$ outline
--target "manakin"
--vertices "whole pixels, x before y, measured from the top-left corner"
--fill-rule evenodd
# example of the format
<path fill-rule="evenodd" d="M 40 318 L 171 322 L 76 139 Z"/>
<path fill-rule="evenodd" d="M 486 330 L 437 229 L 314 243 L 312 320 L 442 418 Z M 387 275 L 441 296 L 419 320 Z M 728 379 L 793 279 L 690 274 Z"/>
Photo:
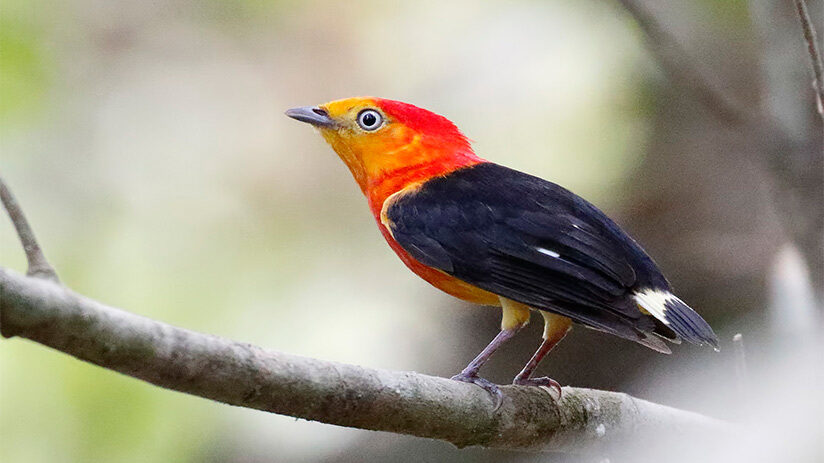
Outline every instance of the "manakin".
<path fill-rule="evenodd" d="M 478 158 L 466 137 L 446 118 L 410 104 L 372 97 L 360 97 L 287 110 L 286 115 L 316 127 L 350 170 L 366 198 L 382 235 L 408 268 L 434 286 L 464 301 L 502 307 L 501 331 L 467 367 L 451 379 L 477 384 L 491 393 L 500 404 L 501 393 L 496 385 L 478 375 L 479 369 L 501 345 L 528 323 L 531 310 L 540 312 L 545 321 L 542 345 L 514 379 L 513 384 L 561 387 L 549 377 L 533 377 L 534 370 L 545 355 L 566 335 L 573 322 L 636 342 L 662 353 L 671 353 L 665 341 L 718 345 L 717 337 L 705 320 L 671 292 L 671 286 L 645 251 L 613 221 L 589 202 L 552 182 Z"/>

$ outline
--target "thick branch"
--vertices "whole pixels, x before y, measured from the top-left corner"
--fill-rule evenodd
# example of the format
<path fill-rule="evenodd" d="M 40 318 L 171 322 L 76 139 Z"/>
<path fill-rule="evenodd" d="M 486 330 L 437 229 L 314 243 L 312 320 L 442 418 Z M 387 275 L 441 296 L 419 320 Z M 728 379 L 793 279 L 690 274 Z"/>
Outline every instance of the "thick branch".
<path fill-rule="evenodd" d="M 14 226 L 25 252 L 28 264 L 28 268 L 27 275 L 47 279 L 57 282 L 59 281 L 57 274 L 53 267 L 48 263 L 25 216 L 16 199 L 1 177 L 0 178 L 0 198 Z"/>
<path fill-rule="evenodd" d="M 591 446 L 601 449 L 612 444 L 654 441 L 663 436 L 681 436 L 695 431 L 707 436 L 727 431 L 727 425 L 710 418 L 633 398 L 625 394 L 565 387 L 562 401 L 556 403 L 546 391 L 530 387 L 504 387 L 504 405 L 494 412 L 492 401 L 482 389 L 467 384 L 410 372 L 395 372 L 365 368 L 270 351 L 251 345 L 182 329 L 103 305 L 50 282 L 22 276 L 0 267 L 0 317 L 7 333 L 24 337 L 100 366 L 167 388 L 233 405 L 350 427 L 393 432 L 444 440 L 461 447 L 473 445 L 518 450 L 580 451 Z"/>

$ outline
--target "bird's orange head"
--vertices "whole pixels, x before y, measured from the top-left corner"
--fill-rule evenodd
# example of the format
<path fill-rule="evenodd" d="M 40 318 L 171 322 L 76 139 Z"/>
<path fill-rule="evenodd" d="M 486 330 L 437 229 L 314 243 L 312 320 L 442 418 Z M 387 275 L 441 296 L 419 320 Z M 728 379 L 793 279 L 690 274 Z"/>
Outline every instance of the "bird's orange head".
<path fill-rule="evenodd" d="M 315 126 L 348 167 L 362 190 L 372 202 L 381 201 L 387 196 L 407 186 L 484 161 L 474 154 L 467 138 L 445 117 L 407 103 L 372 97 L 358 97 L 329 102 L 315 107 L 303 107 L 290 109 L 286 112 L 288 116 Z"/>

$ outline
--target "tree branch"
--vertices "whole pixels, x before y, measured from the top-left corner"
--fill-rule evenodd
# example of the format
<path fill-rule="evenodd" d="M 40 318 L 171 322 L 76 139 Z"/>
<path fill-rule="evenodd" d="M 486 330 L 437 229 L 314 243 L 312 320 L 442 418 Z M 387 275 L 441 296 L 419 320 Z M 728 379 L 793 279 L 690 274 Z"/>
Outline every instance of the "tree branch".
<path fill-rule="evenodd" d="M 0 198 L 14 226 L 22 245 L 27 259 L 28 265 L 27 275 L 35 277 L 47 279 L 56 282 L 60 282 L 56 272 L 46 259 L 26 218 L 16 199 L 4 181 L 0 176 Z"/>
<path fill-rule="evenodd" d="M 410 372 L 392 372 L 312 359 L 263 349 L 259 347 L 186 330 L 103 305 L 50 282 L 20 275 L 0 267 L 0 318 L 6 331 L 98 365 L 166 388 L 229 404 L 349 427 L 392 432 L 443 440 L 460 447 L 473 445 L 514 450 L 579 452 L 590 447 L 598 449 L 696 432 L 705 435 L 728 434 L 728 425 L 715 419 L 637 399 L 621 393 L 565 387 L 562 400 L 556 402 L 547 392 L 534 387 L 505 386 L 503 406 L 496 412 L 486 392 L 472 385 Z"/>

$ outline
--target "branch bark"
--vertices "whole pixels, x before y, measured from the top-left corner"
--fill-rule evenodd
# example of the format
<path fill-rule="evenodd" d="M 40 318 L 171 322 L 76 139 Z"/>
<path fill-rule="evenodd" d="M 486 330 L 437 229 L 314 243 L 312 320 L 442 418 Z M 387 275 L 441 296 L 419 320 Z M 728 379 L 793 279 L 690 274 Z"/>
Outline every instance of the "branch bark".
<path fill-rule="evenodd" d="M 721 421 L 612 392 L 563 387 L 563 398 L 557 402 L 544 390 L 532 387 L 504 386 L 504 404 L 496 412 L 487 393 L 472 385 L 410 372 L 393 372 L 307 358 L 263 349 L 259 347 L 179 328 L 107 306 L 48 281 L 23 276 L 0 267 L 0 316 L 5 334 L 29 339 L 94 364 L 166 388 L 229 404 L 343 426 L 406 434 L 448 441 L 459 447 L 474 446 L 517 450 L 578 452 L 677 436 L 696 433 L 707 436 L 729 433 L 729 426 Z"/>

